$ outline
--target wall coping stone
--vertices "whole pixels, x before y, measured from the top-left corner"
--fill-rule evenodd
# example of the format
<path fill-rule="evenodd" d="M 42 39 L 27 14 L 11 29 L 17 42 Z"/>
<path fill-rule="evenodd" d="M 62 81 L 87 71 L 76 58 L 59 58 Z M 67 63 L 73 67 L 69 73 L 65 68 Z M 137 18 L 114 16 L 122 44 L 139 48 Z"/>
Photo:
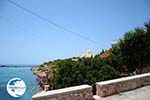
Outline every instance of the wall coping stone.
<path fill-rule="evenodd" d="M 107 85 L 120 82 L 131 80 L 145 77 L 149 77 L 150 75 L 150 73 L 144 73 L 146 74 L 137 75 L 126 77 L 116 79 L 110 80 L 99 82 L 96 83 L 96 85 L 102 85 L 100 86 Z"/>
<path fill-rule="evenodd" d="M 89 89 L 88 88 L 92 89 L 93 88 L 89 85 L 81 85 L 77 86 L 70 87 L 59 89 L 49 91 L 43 92 L 38 93 L 32 96 L 32 100 L 34 98 L 39 98 L 48 96 L 52 96 L 62 94 L 73 92 L 78 91 L 85 89 Z"/>
<path fill-rule="evenodd" d="M 116 79 L 110 80 L 99 82 L 96 83 L 96 94 L 101 97 L 104 97 L 112 95 L 116 93 L 127 91 L 135 89 L 141 87 L 148 85 L 150 85 L 150 73 L 147 73 L 139 75 L 125 77 Z"/>

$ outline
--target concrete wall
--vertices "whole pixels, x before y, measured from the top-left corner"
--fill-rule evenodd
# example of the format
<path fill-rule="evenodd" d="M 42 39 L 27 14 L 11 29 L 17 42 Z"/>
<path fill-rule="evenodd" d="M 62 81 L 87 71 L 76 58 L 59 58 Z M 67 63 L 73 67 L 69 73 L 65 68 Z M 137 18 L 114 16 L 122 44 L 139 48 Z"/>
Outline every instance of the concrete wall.
<path fill-rule="evenodd" d="M 150 73 L 146 73 L 146 74 L 137 75 L 123 78 L 116 79 L 107 81 L 99 82 L 96 83 L 96 90 L 97 88 L 96 94 L 101 97 L 109 96 L 110 95 L 121 92 L 134 89 L 140 87 L 148 85 L 150 85 Z"/>
<path fill-rule="evenodd" d="M 32 100 L 92 100 L 93 96 L 92 91 L 92 87 L 88 85 L 79 85 L 81 86 L 77 86 L 65 88 L 61 89 L 55 90 L 44 92 L 39 93 L 35 94 L 32 98 Z"/>

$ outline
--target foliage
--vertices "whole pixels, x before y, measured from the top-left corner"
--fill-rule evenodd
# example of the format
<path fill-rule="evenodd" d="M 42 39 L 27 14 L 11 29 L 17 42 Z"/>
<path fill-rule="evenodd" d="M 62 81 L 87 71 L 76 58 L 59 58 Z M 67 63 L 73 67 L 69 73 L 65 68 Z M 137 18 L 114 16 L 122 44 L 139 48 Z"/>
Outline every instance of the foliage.
<path fill-rule="evenodd" d="M 112 45 L 112 57 L 111 61 L 115 60 L 117 62 L 118 66 L 121 66 L 116 70 L 123 71 L 123 66 L 125 66 L 127 70 L 130 74 L 136 71 L 136 73 L 141 73 L 144 66 L 148 65 L 149 64 L 150 54 L 150 33 L 149 35 L 150 29 L 150 22 L 146 23 L 145 24 L 145 31 L 144 28 L 135 28 L 134 31 L 127 32 L 125 33 L 123 38 L 119 40 L 116 44 Z"/>
<path fill-rule="evenodd" d="M 101 55 L 105 53 L 109 55 L 102 57 L 99 54 L 94 57 L 83 58 L 75 57 L 67 59 L 61 60 L 60 59 L 44 63 L 44 64 L 40 66 L 42 70 L 48 71 L 51 73 L 45 81 L 46 84 L 50 84 L 51 88 L 51 89 L 55 89 L 67 87 L 84 84 L 89 84 L 93 86 L 94 88 L 94 94 L 95 92 L 95 82 L 107 80 L 117 78 L 121 76 L 119 75 L 125 72 L 129 74 L 133 73 L 135 70 L 137 73 L 141 73 L 144 66 L 149 65 L 150 65 L 150 21 L 146 23 L 144 28 L 135 28 L 133 31 L 127 32 L 124 34 L 123 38 L 119 39 L 117 43 L 113 44 L 111 49 L 106 52 L 107 51 L 102 50 Z"/>
<path fill-rule="evenodd" d="M 150 20 L 144 24 L 146 32 L 146 34 L 150 35 Z"/>
<path fill-rule="evenodd" d="M 81 58 L 77 60 L 79 61 L 74 61 L 70 59 L 65 60 L 58 64 L 57 69 L 56 67 L 56 72 L 54 74 L 54 89 L 66 87 L 78 85 L 85 84 L 89 84 L 94 86 L 95 82 L 100 81 L 111 79 L 119 77 L 119 73 L 113 68 L 110 66 L 111 65 L 105 64 L 105 60 L 100 58 L 101 57 L 96 57 L 92 58 Z"/>

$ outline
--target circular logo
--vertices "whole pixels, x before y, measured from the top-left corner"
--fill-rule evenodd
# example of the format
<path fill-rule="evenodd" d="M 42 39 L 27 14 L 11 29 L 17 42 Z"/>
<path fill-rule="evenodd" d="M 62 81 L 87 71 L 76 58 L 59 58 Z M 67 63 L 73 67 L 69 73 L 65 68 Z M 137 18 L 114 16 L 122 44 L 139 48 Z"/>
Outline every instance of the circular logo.
<path fill-rule="evenodd" d="M 25 92 L 26 91 L 26 87 L 25 83 L 22 79 L 18 78 L 13 78 L 10 80 L 9 81 L 7 84 L 7 90 L 8 94 L 12 96 L 13 97 L 18 97 L 22 96 Z"/>

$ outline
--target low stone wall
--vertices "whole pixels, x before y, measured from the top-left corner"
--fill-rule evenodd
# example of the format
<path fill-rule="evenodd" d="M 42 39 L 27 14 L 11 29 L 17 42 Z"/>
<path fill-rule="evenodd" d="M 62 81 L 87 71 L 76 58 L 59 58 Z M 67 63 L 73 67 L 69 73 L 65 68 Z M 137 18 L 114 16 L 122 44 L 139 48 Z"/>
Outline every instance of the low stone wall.
<path fill-rule="evenodd" d="M 79 85 L 81 86 L 77 86 L 65 88 L 61 89 L 55 90 L 44 92 L 39 93 L 35 94 L 32 98 L 32 100 L 92 100 L 93 96 L 92 91 L 92 87 L 88 85 Z"/>
<path fill-rule="evenodd" d="M 140 87 L 148 85 L 150 85 L 150 73 L 145 73 L 147 74 L 144 74 L 132 76 L 127 77 L 123 78 L 116 79 L 107 81 L 99 82 L 96 83 L 96 87 L 97 91 L 96 89 L 96 94 L 101 97 L 109 96 L 110 95 L 121 92 L 134 89 Z"/>

